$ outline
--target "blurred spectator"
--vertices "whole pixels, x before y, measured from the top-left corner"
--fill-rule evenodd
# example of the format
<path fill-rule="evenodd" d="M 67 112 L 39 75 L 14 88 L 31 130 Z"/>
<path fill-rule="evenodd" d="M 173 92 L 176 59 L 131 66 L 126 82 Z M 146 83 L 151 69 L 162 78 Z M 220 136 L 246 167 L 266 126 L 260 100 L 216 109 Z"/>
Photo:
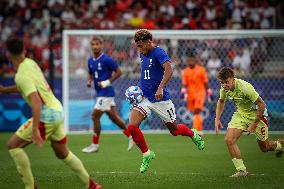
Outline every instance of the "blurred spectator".
<path fill-rule="evenodd" d="M 232 65 L 235 70 L 237 74 L 242 74 L 240 75 L 247 74 L 250 72 L 250 68 L 251 60 L 249 52 L 243 45 L 241 45 L 237 47 L 236 56 L 234 57 Z"/>
<path fill-rule="evenodd" d="M 218 57 L 215 51 L 213 50 L 211 53 L 210 59 L 208 60 L 207 67 L 209 75 L 210 76 L 214 76 L 214 77 L 216 76 L 218 71 L 221 66 L 222 66 L 221 61 Z"/>

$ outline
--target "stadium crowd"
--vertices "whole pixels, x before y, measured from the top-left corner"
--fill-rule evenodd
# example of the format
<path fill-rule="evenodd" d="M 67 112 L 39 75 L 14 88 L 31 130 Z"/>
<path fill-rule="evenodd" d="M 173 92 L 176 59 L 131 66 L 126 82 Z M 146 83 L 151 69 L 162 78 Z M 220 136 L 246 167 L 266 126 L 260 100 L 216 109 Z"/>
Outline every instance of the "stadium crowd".
<path fill-rule="evenodd" d="M 135 29 L 139 28 L 156 29 L 175 29 L 179 30 L 188 29 L 192 30 L 199 29 L 207 30 L 212 29 L 261 29 L 282 28 L 283 24 L 284 4 L 282 1 L 272 0 L 256 0 L 252 1 L 246 0 L 165 0 L 140 0 L 138 1 L 130 0 L 44 0 L 40 1 L 28 0 L 1 0 L 0 5 L 0 75 L 13 75 L 14 70 L 5 57 L 5 49 L 3 45 L 5 41 L 9 36 L 14 35 L 24 38 L 28 56 L 38 61 L 46 74 L 49 71 L 48 66 L 50 51 L 52 49 L 55 66 L 57 75 L 61 75 L 62 69 L 62 30 L 67 29 Z M 220 51 L 206 48 L 210 42 L 205 42 L 205 46 L 201 44 L 203 51 L 199 53 L 204 65 L 206 65 L 208 70 L 211 75 L 215 75 L 217 69 L 223 64 L 229 64 L 242 70 L 247 71 L 250 65 L 258 55 L 251 51 L 251 44 L 247 42 L 240 45 L 226 56 L 221 56 L 230 61 L 220 60 Z M 221 47 L 230 43 L 236 43 L 227 41 L 217 42 L 216 46 Z M 121 58 L 125 56 L 119 52 L 113 56 L 117 56 Z M 241 68 L 239 64 L 240 60 L 246 62 Z M 257 51 L 264 48 L 256 48 Z M 197 42 L 192 42 L 195 46 Z M 182 57 L 176 57 L 182 60 Z"/>

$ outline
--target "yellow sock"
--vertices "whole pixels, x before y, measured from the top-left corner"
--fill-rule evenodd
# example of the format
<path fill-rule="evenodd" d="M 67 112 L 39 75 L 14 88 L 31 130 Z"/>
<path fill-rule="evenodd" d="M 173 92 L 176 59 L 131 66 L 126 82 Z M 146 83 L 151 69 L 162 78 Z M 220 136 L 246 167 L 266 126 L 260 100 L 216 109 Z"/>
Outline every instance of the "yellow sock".
<path fill-rule="evenodd" d="M 34 189 L 34 179 L 32 173 L 29 159 L 27 155 L 23 149 L 21 148 L 17 148 L 13 149 L 10 149 L 9 152 L 16 165 L 18 171 L 25 186 L 25 189 Z"/>
<path fill-rule="evenodd" d="M 89 181 L 90 177 L 88 173 L 84 167 L 80 159 L 76 156 L 70 151 L 69 152 L 67 156 L 63 161 L 74 171 L 81 180 L 87 189 L 89 186 Z"/>
<path fill-rule="evenodd" d="M 234 165 L 235 166 L 237 171 L 245 171 L 246 169 L 245 165 L 244 164 L 242 159 L 233 158 L 232 161 Z"/>
<path fill-rule="evenodd" d="M 278 141 L 276 141 L 276 146 L 275 150 L 280 150 L 282 147 L 281 143 Z"/>

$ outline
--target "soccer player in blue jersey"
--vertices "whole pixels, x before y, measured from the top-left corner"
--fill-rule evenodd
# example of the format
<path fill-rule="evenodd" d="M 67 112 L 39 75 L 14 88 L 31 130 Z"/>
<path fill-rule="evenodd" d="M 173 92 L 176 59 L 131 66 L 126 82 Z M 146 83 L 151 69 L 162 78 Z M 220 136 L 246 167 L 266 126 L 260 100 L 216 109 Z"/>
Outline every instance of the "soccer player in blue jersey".
<path fill-rule="evenodd" d="M 115 95 L 114 89 L 111 85 L 111 83 L 120 77 L 122 73 L 118 65 L 111 57 L 106 54 L 102 52 L 103 42 L 102 38 L 98 37 L 94 37 L 91 41 L 91 47 L 93 51 L 93 56 L 89 58 L 88 63 L 88 67 L 89 73 L 87 81 L 87 86 L 91 87 L 93 81 L 94 83 L 94 88 L 96 92 L 96 103 L 93 110 L 92 117 L 94 124 L 94 134 L 92 140 L 92 144 L 85 148 L 81 150 L 86 153 L 97 152 L 99 149 L 99 140 L 101 129 L 100 119 L 103 113 L 108 113 L 107 114 L 112 121 L 122 129 L 124 134 L 128 137 L 128 151 L 133 147 L 134 143 L 125 123 L 117 113 L 115 109 L 115 103 L 114 99 Z"/>
<path fill-rule="evenodd" d="M 204 140 L 199 136 L 197 131 L 189 128 L 183 124 L 177 124 L 174 104 L 172 103 L 170 95 L 166 85 L 171 78 L 173 72 L 171 64 L 171 60 L 165 51 L 157 45 L 156 47 L 152 41 L 152 35 L 147 29 L 142 29 L 135 32 L 134 39 L 137 47 L 140 53 L 141 67 L 140 87 L 141 87 L 144 96 L 141 102 L 133 105 L 130 114 L 128 128 L 135 142 L 143 154 L 143 160 L 140 168 L 140 172 L 143 173 L 148 170 L 150 160 L 155 158 L 155 153 L 149 149 L 139 126 L 144 119 L 153 111 L 162 119 L 165 125 L 173 136 L 181 135 L 190 137 L 195 144 L 200 150 L 204 149 Z"/>

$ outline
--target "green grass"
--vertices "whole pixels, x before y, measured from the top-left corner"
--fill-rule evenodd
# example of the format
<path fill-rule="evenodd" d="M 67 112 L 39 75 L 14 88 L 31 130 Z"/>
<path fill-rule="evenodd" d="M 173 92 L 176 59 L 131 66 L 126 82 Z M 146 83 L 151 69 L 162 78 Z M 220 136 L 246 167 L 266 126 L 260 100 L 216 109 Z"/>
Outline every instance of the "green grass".
<path fill-rule="evenodd" d="M 252 175 L 247 178 L 228 178 L 235 171 L 223 140 L 224 136 L 207 135 L 205 139 L 206 141 L 206 147 L 204 151 L 199 151 L 190 140 L 184 137 L 172 137 L 167 134 L 145 134 L 149 146 L 156 154 L 156 158 L 151 161 L 149 170 L 144 174 L 139 174 L 139 169 L 142 158 L 140 151 L 136 148 L 130 152 L 126 152 L 127 144 L 127 140 L 123 135 L 113 134 L 103 134 L 101 137 L 100 150 L 98 153 L 86 154 L 82 153 L 81 149 L 90 143 L 91 135 L 74 135 L 68 136 L 68 143 L 71 150 L 80 158 L 91 175 L 102 185 L 104 189 L 113 189 L 118 188 L 127 189 L 150 188 L 154 189 L 177 188 L 185 188 L 200 189 L 209 188 L 248 189 L 252 188 L 259 189 L 265 189 L 269 188 L 274 189 L 283 189 L 284 183 L 284 157 L 280 158 L 276 158 L 273 152 L 267 153 L 262 153 L 258 147 L 254 136 L 242 136 L 239 142 L 245 164 L 248 170 Z M 62 162 L 56 159 L 47 142 L 41 150 L 31 144 L 26 150 L 32 163 L 32 168 L 35 179 L 39 189 L 78 189 L 83 188 L 79 180 L 73 172 Z M 0 189 L 19 189 L 24 188 L 22 183 L 16 172 L 15 166 L 6 149 L 6 144 L 12 133 L 0 133 Z M 274 139 L 279 138 L 284 138 L 284 135 L 271 135 L 270 137 Z"/>

